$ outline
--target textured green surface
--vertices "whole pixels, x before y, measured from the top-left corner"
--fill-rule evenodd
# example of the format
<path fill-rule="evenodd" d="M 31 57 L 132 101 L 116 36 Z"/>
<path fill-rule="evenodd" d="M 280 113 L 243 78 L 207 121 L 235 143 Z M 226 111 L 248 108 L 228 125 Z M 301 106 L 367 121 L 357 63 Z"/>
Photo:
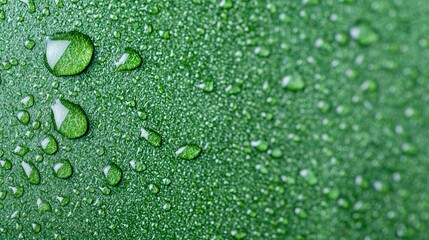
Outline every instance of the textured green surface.
<path fill-rule="evenodd" d="M 426 0 L 284 0 L 132 1 L 61 1 L 36 1 L 34 8 L 20 1 L 8 1 L 0 6 L 0 80 L 0 137 L 1 161 L 9 160 L 13 166 L 8 170 L 0 164 L 0 192 L 5 192 L 0 199 L 0 239 L 16 239 L 21 236 L 27 239 L 132 239 L 138 237 L 146 239 L 425 239 L 429 234 L 429 160 L 429 111 L 429 60 L 429 6 Z M 74 30 L 89 35 L 95 45 L 93 61 L 83 73 L 72 77 L 54 77 L 44 65 L 44 37 Z M 50 108 L 60 97 L 80 105 L 89 117 L 89 131 L 81 139 L 68 139 L 55 131 L 50 115 Z M 127 46 L 137 50 L 143 59 L 141 68 L 119 73 L 114 64 Z M 190 162 L 177 158 L 174 153 L 185 144 L 194 144 L 204 149 L 199 157 Z M 122 179 L 116 187 L 109 186 L 102 169 L 113 162 L 122 170 Z M 61 159 L 68 159 L 73 168 L 73 175 L 67 179 L 56 178 L 51 167 Z M 40 172 L 40 185 L 31 185 L 22 169 L 21 162 L 33 162 Z M 162 145 L 155 148 L 140 138 L 141 127 L 156 130 L 162 137 Z M 52 156 L 43 154 L 39 143 L 49 133 L 58 140 L 58 152 Z M 282 84 L 286 76 L 299 76 L 305 85 L 293 91 Z M 15 114 L 24 108 L 30 113 L 30 123 L 22 126 Z M 34 107 L 24 107 L 20 101 L 28 95 L 34 95 Z M 21 156 L 13 153 L 17 145 L 31 150 Z"/>

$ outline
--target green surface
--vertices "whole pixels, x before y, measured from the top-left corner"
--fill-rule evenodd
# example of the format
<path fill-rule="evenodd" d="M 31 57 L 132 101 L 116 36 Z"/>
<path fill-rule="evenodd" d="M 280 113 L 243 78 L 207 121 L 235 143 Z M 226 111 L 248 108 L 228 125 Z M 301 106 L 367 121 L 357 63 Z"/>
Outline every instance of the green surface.
<path fill-rule="evenodd" d="M 426 239 L 429 234 L 429 147 L 429 67 L 429 6 L 425 0 L 316 0 L 288 1 L 282 0 L 134 1 L 130 3 L 115 1 L 44 1 L 0 1 L 0 8 L 0 154 L 0 239 L 136 239 Z M 76 30 L 89 36 L 94 44 L 94 55 L 91 63 L 81 75 L 55 78 L 44 65 L 45 37 Z M 69 139 L 54 130 L 50 107 L 63 98 L 80 106 L 88 116 L 89 130 L 82 138 Z M 143 59 L 141 67 L 125 72 L 117 71 L 115 63 L 126 48 L 135 49 Z M 188 144 L 194 144 L 203 150 L 196 159 L 188 161 L 175 157 L 176 150 Z M 67 179 L 57 178 L 51 168 L 62 159 L 67 159 L 73 168 L 73 174 Z M 115 187 L 109 185 L 102 168 L 115 163 L 123 174 Z M 140 137 L 142 127 L 155 130 L 162 138 L 162 146 L 154 147 Z M 49 133 L 58 141 L 58 151 L 53 155 L 44 154 L 39 144 Z M 32 185 L 22 168 L 22 162 L 33 163 L 40 173 L 40 184 Z M 24 109 L 30 114 L 29 125 L 22 125 L 15 115 Z M 21 99 L 34 95 L 34 104 L 24 106 Z M 289 76 L 296 82 L 288 88 L 284 79 Z"/>

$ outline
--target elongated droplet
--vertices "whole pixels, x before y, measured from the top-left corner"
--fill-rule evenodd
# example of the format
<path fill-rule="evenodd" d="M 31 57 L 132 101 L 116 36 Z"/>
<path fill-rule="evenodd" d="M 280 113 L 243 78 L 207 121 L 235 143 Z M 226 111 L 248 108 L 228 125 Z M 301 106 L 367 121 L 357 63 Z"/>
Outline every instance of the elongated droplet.
<path fill-rule="evenodd" d="M 51 107 L 52 111 L 52 117 L 54 124 L 54 128 L 60 133 L 64 136 L 71 139 L 82 137 L 86 133 L 88 129 L 88 120 L 86 114 L 80 106 L 69 101 L 64 99 L 56 100 L 56 103 Z"/>
<path fill-rule="evenodd" d="M 60 160 L 60 161 L 55 164 L 54 164 L 53 168 L 54 172 L 54 175 L 59 178 L 64 179 L 68 178 L 72 175 L 73 171 L 73 169 L 69 161 L 67 160 Z"/>
<path fill-rule="evenodd" d="M 52 74 L 56 76 L 67 76 L 79 74 L 86 69 L 92 59 L 94 48 L 92 41 L 87 35 L 76 31 L 72 31 L 67 33 L 62 33 L 47 39 L 46 42 L 45 65 Z"/>
<path fill-rule="evenodd" d="M 51 135 L 49 135 L 41 141 L 41 145 L 42 149 L 46 154 L 51 155 L 55 154 L 56 153 L 58 149 L 58 145 L 56 139 Z"/>
<path fill-rule="evenodd" d="M 29 162 L 22 162 L 21 165 L 28 180 L 30 184 L 36 185 L 40 183 L 40 175 L 39 171 L 33 163 Z"/>
<path fill-rule="evenodd" d="M 188 144 L 188 145 L 182 147 L 177 150 L 175 154 L 178 157 L 185 160 L 192 160 L 198 157 L 201 152 L 201 148 L 196 145 L 192 144 Z"/>
<path fill-rule="evenodd" d="M 120 58 L 116 63 L 115 61 L 115 67 L 116 65 L 118 71 L 123 71 L 135 69 L 141 65 L 142 61 L 141 57 L 137 51 L 131 48 L 126 48 L 124 51 L 124 52 Z"/>
<path fill-rule="evenodd" d="M 118 185 L 122 178 L 122 170 L 116 164 L 112 163 L 103 168 L 103 172 L 109 185 L 114 186 Z"/>

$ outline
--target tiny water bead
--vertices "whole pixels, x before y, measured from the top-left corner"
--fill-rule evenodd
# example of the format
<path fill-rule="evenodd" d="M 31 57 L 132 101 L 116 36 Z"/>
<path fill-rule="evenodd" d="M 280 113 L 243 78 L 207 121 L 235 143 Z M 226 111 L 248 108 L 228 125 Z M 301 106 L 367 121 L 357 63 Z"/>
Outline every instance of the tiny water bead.
<path fill-rule="evenodd" d="M 161 135 L 156 132 L 152 130 L 147 130 L 143 128 L 141 128 L 141 137 L 143 138 L 149 143 L 153 146 L 157 147 L 161 146 L 161 142 L 162 140 Z"/>
<path fill-rule="evenodd" d="M 312 171 L 307 169 L 304 169 L 299 172 L 300 176 L 304 178 L 304 179 L 309 185 L 313 185 L 317 183 L 318 181 L 315 175 Z"/>
<path fill-rule="evenodd" d="M 90 38 L 86 35 L 77 31 L 72 31 L 67 33 L 61 33 L 53 37 L 49 37 L 46 41 L 45 64 L 49 71 L 56 76 L 69 76 L 78 74 L 85 70 L 91 61 L 94 50 L 94 46 Z"/>
<path fill-rule="evenodd" d="M 39 171 L 35 165 L 33 163 L 29 162 L 24 162 L 24 160 L 21 164 L 23 170 L 26 177 L 30 184 L 36 185 L 40 183 L 40 175 Z"/>
<path fill-rule="evenodd" d="M 305 87 L 305 82 L 304 82 L 299 74 L 295 74 L 293 75 L 289 75 L 284 77 L 281 84 L 283 88 L 287 90 L 296 91 L 303 90 Z"/>
<path fill-rule="evenodd" d="M 41 229 L 41 225 L 37 223 L 32 223 L 32 228 L 33 232 L 38 233 L 40 233 Z"/>
<path fill-rule="evenodd" d="M 52 135 L 48 135 L 41 141 L 41 145 L 43 152 L 44 152 L 49 155 L 52 155 L 56 153 L 58 149 L 58 145 L 56 140 Z"/>
<path fill-rule="evenodd" d="M 30 122 L 30 115 L 27 110 L 23 110 L 19 111 L 16 115 L 16 116 L 18 120 L 21 124 L 26 125 Z"/>
<path fill-rule="evenodd" d="M 114 186 L 118 185 L 122 178 L 122 170 L 116 164 L 112 163 L 111 163 L 103 168 L 103 172 L 107 181 L 109 185 Z"/>
<path fill-rule="evenodd" d="M 201 148 L 196 145 L 192 144 L 189 144 L 180 148 L 176 151 L 175 156 L 185 160 L 192 160 L 196 158 L 200 155 L 201 151 Z"/>
<path fill-rule="evenodd" d="M 33 40 L 29 39 L 25 41 L 24 44 L 25 48 L 29 50 L 32 50 L 35 46 L 35 42 Z"/>
<path fill-rule="evenodd" d="M 73 173 L 73 169 L 69 161 L 64 159 L 54 164 L 53 168 L 54 172 L 54 175 L 58 178 L 65 179 L 70 177 Z"/>
<path fill-rule="evenodd" d="M 141 57 L 137 51 L 131 48 L 125 48 L 124 52 L 120 58 L 116 63 L 115 61 L 115 65 L 118 71 L 125 71 L 134 69 L 140 66 L 142 62 L 142 58 Z"/>
<path fill-rule="evenodd" d="M 360 20 L 350 30 L 350 36 L 355 40 L 362 46 L 368 46 L 378 42 L 379 38 L 378 34 L 368 22 L 363 20 Z"/>
<path fill-rule="evenodd" d="M 154 184 L 150 184 L 149 183 L 148 188 L 151 194 L 156 195 L 160 190 L 158 186 Z"/>
<path fill-rule="evenodd" d="M 52 119 L 54 123 L 54 128 L 62 135 L 67 138 L 73 139 L 82 137 L 86 133 L 88 129 L 88 119 L 83 109 L 78 105 L 67 100 L 63 99 L 59 99 L 51 108 L 52 112 Z"/>

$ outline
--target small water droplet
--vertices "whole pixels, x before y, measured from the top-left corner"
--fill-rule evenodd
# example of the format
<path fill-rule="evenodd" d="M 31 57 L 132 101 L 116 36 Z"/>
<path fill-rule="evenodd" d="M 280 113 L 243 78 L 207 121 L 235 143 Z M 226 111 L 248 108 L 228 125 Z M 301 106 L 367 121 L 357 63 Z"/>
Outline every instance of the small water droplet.
<path fill-rule="evenodd" d="M 73 169 L 69 161 L 64 159 L 54 164 L 53 168 L 54 172 L 54 175 L 59 178 L 64 179 L 68 178 L 72 175 L 73 171 Z"/>
<path fill-rule="evenodd" d="M 313 185 L 317 183 L 318 181 L 315 175 L 312 171 L 307 169 L 302 169 L 304 170 L 301 170 L 299 174 L 300 174 L 300 176 L 304 178 L 306 182 L 310 185 Z"/>
<path fill-rule="evenodd" d="M 189 144 L 180 148 L 176 151 L 175 156 L 185 160 L 192 160 L 196 158 L 200 155 L 201 151 L 201 148 L 196 145 L 192 144 Z"/>
<path fill-rule="evenodd" d="M 143 162 L 139 161 L 132 160 L 131 162 L 130 160 L 130 164 L 133 169 L 137 172 L 142 172 L 146 170 L 146 166 Z"/>
<path fill-rule="evenodd" d="M 115 65 L 118 71 L 122 71 L 131 70 L 136 68 L 140 66 L 142 62 L 142 58 L 141 57 L 137 51 L 131 48 L 126 48 L 124 51 L 124 52 L 120 58 L 116 63 L 115 61 Z"/>
<path fill-rule="evenodd" d="M 33 163 L 29 162 L 22 162 L 21 164 L 23 171 L 24 169 L 24 174 L 25 174 L 30 184 L 36 185 L 40 183 L 40 175 L 39 171 L 35 165 Z"/>
<path fill-rule="evenodd" d="M 58 149 L 58 145 L 56 140 L 52 135 L 48 135 L 48 136 L 44 138 L 41 142 L 41 146 L 43 151 L 44 152 L 49 155 L 52 155 L 56 153 Z"/>
<path fill-rule="evenodd" d="M 291 76 L 290 75 L 283 78 L 281 85 L 285 89 L 293 91 L 297 91 L 301 90 L 305 88 L 305 84 L 300 75 L 296 74 L 295 74 Z"/>
<path fill-rule="evenodd" d="M 231 9 L 233 6 L 233 0 L 221 0 L 219 4 L 219 7 L 222 9 Z"/>
<path fill-rule="evenodd" d="M 41 225 L 37 223 L 32 223 L 32 229 L 34 233 L 40 233 L 41 229 Z"/>
<path fill-rule="evenodd" d="M 51 206 L 48 202 L 44 201 L 39 198 L 38 198 L 36 202 L 38 209 L 40 214 L 44 214 L 43 213 L 52 211 L 52 207 Z"/>
<path fill-rule="evenodd" d="M 157 147 L 161 146 L 161 144 L 162 140 L 161 135 L 154 131 L 149 129 L 147 130 L 143 128 L 141 128 L 141 133 L 140 137 L 145 139 L 145 140 L 153 146 Z"/>
<path fill-rule="evenodd" d="M 109 185 L 114 186 L 118 185 L 122 178 L 122 170 L 116 164 L 112 163 L 111 163 L 103 168 L 103 172 L 107 181 Z"/>
<path fill-rule="evenodd" d="M 257 151 L 262 152 L 266 152 L 268 150 L 269 144 L 267 141 L 261 140 L 254 140 L 256 141 L 251 141 L 250 145 L 256 149 Z"/>
<path fill-rule="evenodd" d="M 350 30 L 350 36 L 354 39 L 362 46 L 368 46 L 375 43 L 379 41 L 379 36 L 378 34 L 367 21 L 361 20 L 359 20 Z"/>
<path fill-rule="evenodd" d="M 45 64 L 49 71 L 56 76 L 67 76 L 79 74 L 87 68 L 93 56 L 94 46 L 90 38 L 85 34 L 75 31 L 71 31 L 71 32 L 59 34 L 53 37 L 49 37 L 46 41 Z"/>
<path fill-rule="evenodd" d="M 0 166 L 3 168 L 1 169 L 8 170 L 12 169 L 12 162 L 10 160 L 4 159 L 6 160 L 0 160 Z"/>
<path fill-rule="evenodd" d="M 7 192 L 5 191 L 0 191 L 0 200 L 4 200 L 6 198 L 7 194 Z"/>
<path fill-rule="evenodd" d="M 151 194 L 156 195 L 159 191 L 160 190 L 158 186 L 154 184 L 150 184 L 149 183 L 148 188 Z"/>
<path fill-rule="evenodd" d="M 170 211 L 171 209 L 171 204 L 169 203 L 165 203 L 162 208 L 163 208 L 164 211 Z"/>
<path fill-rule="evenodd" d="M 30 115 L 27 110 L 22 110 L 18 112 L 17 112 L 16 116 L 18 120 L 21 124 L 26 125 L 29 123 L 30 119 Z"/>
<path fill-rule="evenodd" d="M 24 193 L 24 188 L 21 186 L 17 186 L 13 187 L 11 186 L 8 188 L 12 191 L 12 195 L 16 198 L 20 198 Z"/>
<path fill-rule="evenodd" d="M 71 139 L 78 138 L 82 137 L 88 130 L 88 120 L 86 115 L 84 111 L 80 106 L 69 101 L 64 99 L 60 99 L 51 107 L 52 111 L 52 121 L 53 119 L 55 129 L 64 136 Z"/>
<path fill-rule="evenodd" d="M 21 157 L 24 157 L 29 151 L 29 149 L 25 146 L 21 145 L 17 145 L 13 152 L 17 155 Z"/>
<path fill-rule="evenodd" d="M 29 95 L 25 97 L 20 101 L 24 106 L 24 107 L 29 108 L 31 108 L 34 104 L 34 97 L 33 95 Z"/>
<path fill-rule="evenodd" d="M 67 197 L 63 196 L 57 196 L 56 198 L 61 206 L 66 206 L 70 201 L 71 200 Z"/>

